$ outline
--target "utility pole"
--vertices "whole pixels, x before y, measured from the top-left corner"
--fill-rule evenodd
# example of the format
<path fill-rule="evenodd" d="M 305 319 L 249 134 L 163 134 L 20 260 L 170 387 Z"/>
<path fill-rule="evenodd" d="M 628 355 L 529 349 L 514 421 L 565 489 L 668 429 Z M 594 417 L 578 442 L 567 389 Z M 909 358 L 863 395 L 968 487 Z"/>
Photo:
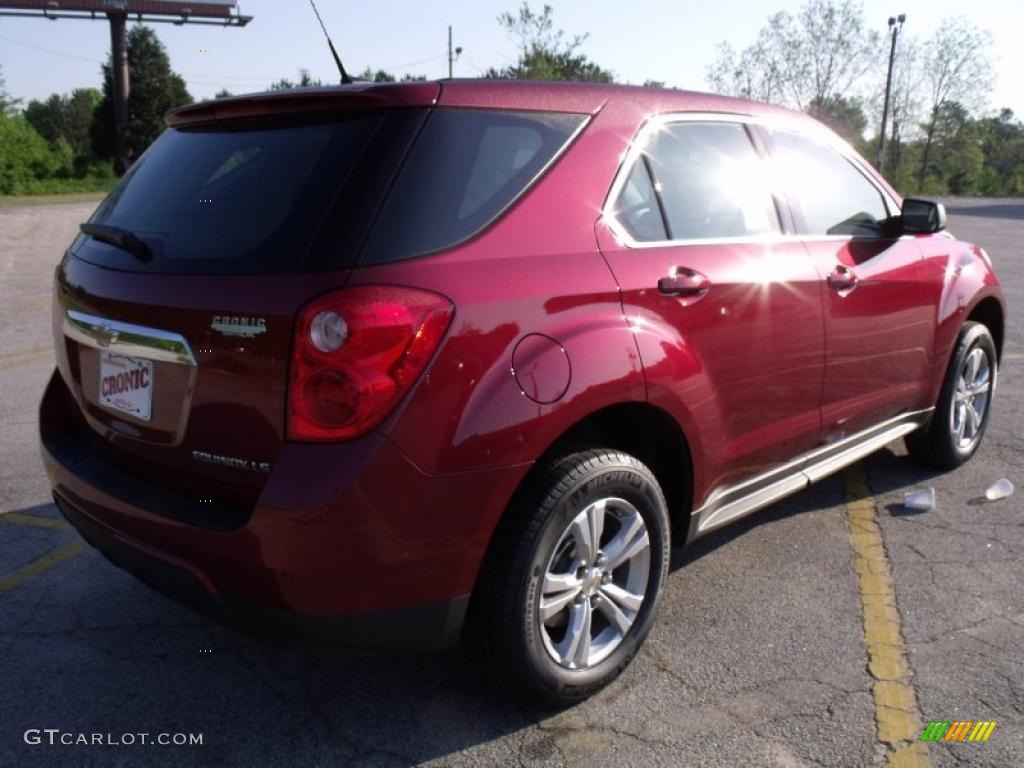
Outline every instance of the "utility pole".
<path fill-rule="evenodd" d="M 463 50 L 461 46 L 453 48 L 453 37 L 452 26 L 448 25 L 448 78 L 453 79 L 453 66 L 454 62 L 461 54 Z"/>
<path fill-rule="evenodd" d="M 130 91 L 129 68 L 125 29 L 127 17 L 125 12 L 108 12 L 111 34 L 114 122 L 115 124 L 115 170 L 120 176 L 126 172 L 131 162 L 125 136 L 125 127 L 128 122 L 128 110 Z"/>
<path fill-rule="evenodd" d="M 898 34 L 906 18 L 906 14 L 900 14 L 896 17 L 889 17 L 888 24 L 891 34 L 891 44 L 881 125 L 877 158 L 877 167 L 880 173 L 884 171 L 885 155 L 885 138 L 886 126 L 889 108 L 895 52 Z"/>
<path fill-rule="evenodd" d="M 210 2 L 183 0 L 162 0 L 156 3 L 149 0 L 58 0 L 0 0 L 0 17 L 44 18 L 51 21 L 60 19 L 101 20 L 106 16 L 109 22 L 111 35 L 112 95 L 115 129 L 115 165 L 118 173 L 124 173 L 132 163 L 131 152 L 126 140 L 125 131 L 129 118 L 130 75 L 125 26 L 130 15 L 134 21 L 168 23 L 176 25 L 193 24 L 244 27 L 252 20 L 252 16 L 243 16 L 237 9 L 237 3 L 230 0 L 217 0 Z"/>

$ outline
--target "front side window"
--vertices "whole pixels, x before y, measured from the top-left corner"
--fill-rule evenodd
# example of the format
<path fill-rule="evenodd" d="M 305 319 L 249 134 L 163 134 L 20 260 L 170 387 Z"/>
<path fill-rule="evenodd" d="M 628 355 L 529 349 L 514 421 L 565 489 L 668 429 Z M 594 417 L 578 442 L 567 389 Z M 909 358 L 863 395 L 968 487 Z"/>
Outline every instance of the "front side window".
<path fill-rule="evenodd" d="M 801 234 L 878 237 L 882 230 L 882 224 L 889 216 L 883 197 L 876 187 L 848 160 L 835 150 L 798 135 L 782 131 L 776 131 L 771 133 L 777 170 L 787 188 L 788 197 L 800 224 Z"/>
<path fill-rule="evenodd" d="M 778 231 L 778 222 L 763 161 L 757 154 L 743 125 L 738 123 L 678 122 L 659 127 L 651 135 L 644 150 L 645 162 L 638 162 L 635 174 L 645 165 L 649 168 L 663 207 L 668 238 L 672 240 L 734 238 L 755 236 Z M 624 211 L 630 208 L 629 195 L 633 195 L 629 181 L 624 188 L 619 206 Z M 653 225 L 645 225 L 645 231 L 653 231 Z"/>

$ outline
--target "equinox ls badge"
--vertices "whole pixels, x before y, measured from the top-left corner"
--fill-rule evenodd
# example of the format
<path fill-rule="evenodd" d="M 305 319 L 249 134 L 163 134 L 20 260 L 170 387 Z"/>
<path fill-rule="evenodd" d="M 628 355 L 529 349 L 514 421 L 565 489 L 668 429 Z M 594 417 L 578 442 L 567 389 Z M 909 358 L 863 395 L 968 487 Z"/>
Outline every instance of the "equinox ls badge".
<path fill-rule="evenodd" d="M 237 336 L 245 338 L 253 338 L 266 332 L 266 319 L 234 316 L 214 316 L 210 326 L 213 330 L 228 336 Z"/>
<path fill-rule="evenodd" d="M 252 461 L 245 459 L 220 455 L 203 451 L 193 450 L 192 457 L 194 460 L 214 465 L 250 471 L 260 472 L 266 474 L 270 473 L 272 466 L 269 462 L 264 462 Z"/>

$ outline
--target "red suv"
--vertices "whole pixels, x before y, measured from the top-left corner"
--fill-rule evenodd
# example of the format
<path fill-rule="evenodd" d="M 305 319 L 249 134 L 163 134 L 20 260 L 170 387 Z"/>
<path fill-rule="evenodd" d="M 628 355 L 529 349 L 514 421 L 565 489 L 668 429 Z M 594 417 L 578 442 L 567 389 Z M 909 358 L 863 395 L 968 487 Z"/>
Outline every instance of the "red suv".
<path fill-rule="evenodd" d="M 704 94 L 601 85 L 447 81 L 397 85 L 360 85 L 257 95 L 189 106 L 168 115 L 168 128 L 83 226 L 56 272 L 53 324 L 58 364 L 40 407 L 43 454 L 57 506 L 84 536 L 114 561 L 160 589 L 227 618 L 323 640 L 386 646 L 447 647 L 464 637 L 498 679 L 519 692 L 553 701 L 579 701 L 616 677 L 651 629 L 671 550 L 812 483 L 902 436 L 916 458 L 950 469 L 972 456 L 987 426 L 1004 331 L 1004 302 L 987 253 L 948 234 L 941 205 L 901 198 L 853 150 L 812 119 L 782 109 Z"/>

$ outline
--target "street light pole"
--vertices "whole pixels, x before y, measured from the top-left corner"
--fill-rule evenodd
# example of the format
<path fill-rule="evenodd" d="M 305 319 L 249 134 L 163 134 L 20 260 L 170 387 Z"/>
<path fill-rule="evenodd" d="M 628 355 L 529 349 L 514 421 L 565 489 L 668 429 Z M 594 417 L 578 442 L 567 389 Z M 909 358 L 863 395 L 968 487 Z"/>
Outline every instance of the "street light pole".
<path fill-rule="evenodd" d="M 887 120 L 889 108 L 895 52 L 898 34 L 906 18 L 906 14 L 900 14 L 896 17 L 889 17 L 888 24 L 891 34 L 891 44 L 882 117 L 877 158 L 877 165 L 879 172 L 884 172 L 885 154 L 885 137 Z"/>

